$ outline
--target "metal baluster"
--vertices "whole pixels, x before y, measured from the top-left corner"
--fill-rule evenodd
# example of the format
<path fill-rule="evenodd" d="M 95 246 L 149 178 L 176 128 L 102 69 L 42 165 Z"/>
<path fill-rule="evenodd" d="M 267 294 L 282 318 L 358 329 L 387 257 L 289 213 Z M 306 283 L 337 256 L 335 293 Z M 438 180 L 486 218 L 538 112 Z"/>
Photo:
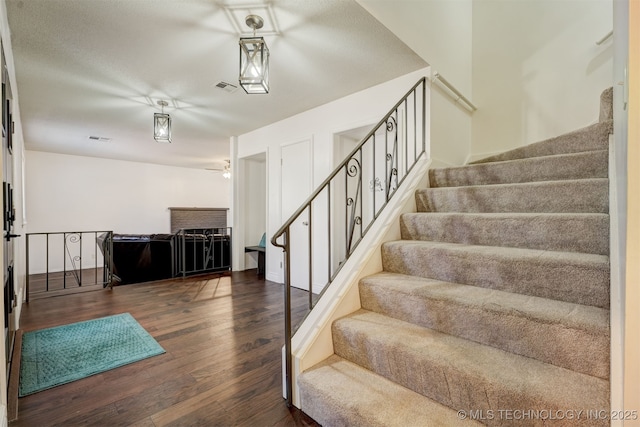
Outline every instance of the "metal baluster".
<path fill-rule="evenodd" d="M 389 199 L 389 195 L 388 192 L 390 185 L 388 182 L 389 173 L 388 160 L 388 150 L 388 134 L 386 122 L 385 120 L 385 132 L 384 130 L 385 138 L 385 206 Z"/>
<path fill-rule="evenodd" d="M 408 168 L 408 138 L 409 140 L 408 133 L 408 107 L 407 100 L 405 97 L 404 106 L 404 120 L 403 133 L 404 147 L 405 147 L 403 155 L 405 162 L 405 167 L 404 171 L 403 176 L 406 175 Z"/>
<path fill-rule="evenodd" d="M 356 226 L 361 223 L 361 219 L 356 216 L 357 203 L 359 202 L 361 187 L 360 183 L 362 171 L 361 165 L 355 157 L 356 153 L 354 153 L 351 157 L 346 165 L 347 169 L 346 170 L 347 175 L 346 180 L 350 177 L 353 178 L 357 175 L 358 181 L 356 181 L 356 193 L 354 197 L 350 197 L 347 193 L 347 210 L 350 206 L 350 213 L 348 233 L 347 239 L 348 239 L 346 258 L 350 255 L 353 249 L 353 238 Z"/>
<path fill-rule="evenodd" d="M 332 255 L 331 222 L 332 224 L 331 218 L 332 214 L 331 207 L 331 183 L 327 187 L 327 204 L 328 208 L 327 212 L 328 224 L 327 231 L 328 243 L 327 248 L 328 246 L 328 261 L 327 263 L 328 267 L 327 274 L 328 272 L 327 278 L 329 282 L 333 279 L 332 270 Z"/>
<path fill-rule="evenodd" d="M 186 249 L 187 251 L 186 244 L 186 232 L 183 228 L 182 231 L 182 240 L 181 244 L 182 248 L 182 267 L 181 265 L 183 278 L 187 277 L 186 276 L 186 268 L 187 270 L 186 261 Z"/>
<path fill-rule="evenodd" d="M 344 240 L 345 250 L 344 254 L 348 254 L 348 237 L 349 233 L 348 220 L 349 216 L 348 211 L 348 202 L 347 204 L 348 196 L 348 163 L 346 163 L 344 167 L 345 174 L 344 177 L 345 182 L 344 186 L 345 192 L 344 191 L 345 213 L 344 218 L 345 228 L 344 232 L 345 232 Z"/>
<path fill-rule="evenodd" d="M 227 268 L 228 266 L 229 268 L 233 265 L 232 262 L 232 256 L 233 258 L 232 251 L 229 243 L 233 241 L 232 236 L 232 229 L 233 228 L 229 227 L 227 228 L 228 232 L 228 242 L 227 244 L 229 248 L 229 250 L 225 250 L 229 257 Z M 265 256 L 265 269 L 264 273 L 266 276 L 266 253 Z"/>
<path fill-rule="evenodd" d="M 373 147 L 372 151 L 373 163 L 373 175 L 372 173 L 374 184 L 373 195 L 372 200 L 373 198 L 373 220 L 377 219 L 378 215 L 378 212 L 376 208 L 376 195 L 377 191 L 375 181 L 377 177 L 376 174 L 376 135 L 375 132 L 372 136 L 372 143 Z"/>
<path fill-rule="evenodd" d="M 79 267 L 80 267 L 79 274 L 77 277 L 79 278 L 78 285 L 80 288 L 82 285 L 82 257 L 82 233 L 79 233 L 79 254 L 80 252 Z"/>
<path fill-rule="evenodd" d="M 114 263 L 113 256 L 113 231 L 110 231 L 109 234 L 109 276 L 108 274 L 109 283 L 113 283 L 113 261 Z"/>
<path fill-rule="evenodd" d="M 397 108 L 395 111 L 395 127 L 394 132 L 392 152 L 391 167 L 391 177 L 390 182 L 393 182 L 394 176 L 397 177 L 398 155 L 398 125 L 399 127 L 398 120 L 399 111 Z M 393 193 L 395 193 L 395 188 L 390 195 L 389 199 L 391 199 Z M 397 188 L 397 181 L 395 186 Z"/>
<path fill-rule="evenodd" d="M 46 282 L 46 290 L 48 293 L 49 289 L 49 235 L 47 232 L 46 237 L 46 274 L 45 278 Z"/>
<path fill-rule="evenodd" d="M 359 156 L 360 170 L 358 182 L 358 193 L 361 195 L 358 199 L 359 203 L 360 222 L 359 226 L 360 230 L 360 239 L 358 242 L 362 239 L 363 235 L 363 228 L 362 224 L 363 218 L 363 200 L 364 198 L 362 190 L 362 183 L 363 173 L 362 166 L 363 168 L 362 158 L 363 154 L 362 153 L 362 147 L 359 151 Z"/>
<path fill-rule="evenodd" d="M 96 284 L 98 283 L 97 276 L 98 278 L 97 271 L 97 232 L 94 232 L 94 240 L 96 243 L 96 245 L 94 247 L 94 253 L 93 257 L 94 261 L 94 283 Z"/>
<path fill-rule="evenodd" d="M 312 240 L 312 225 L 313 227 L 312 218 L 312 214 L 311 203 L 308 206 L 308 247 L 309 283 L 309 310 L 313 309 L 313 289 L 312 285 L 313 283 L 312 279 L 313 275 L 313 266 L 312 247 L 313 249 Z"/>
<path fill-rule="evenodd" d="M 25 259 L 26 267 L 26 276 L 25 281 L 26 279 L 26 303 L 29 303 L 30 289 L 30 272 L 29 253 L 30 237 L 31 237 L 28 233 L 26 236 L 26 261 Z"/>
<path fill-rule="evenodd" d="M 203 228 L 202 233 L 199 238 L 202 240 L 202 250 L 200 254 L 202 258 L 201 260 L 202 264 L 202 267 L 205 268 L 207 260 L 206 259 L 206 254 L 208 246 L 205 231 Z M 194 246 L 194 251 L 198 252 L 197 251 L 198 248 L 196 244 L 196 246 Z M 196 268 L 194 268 L 194 271 L 199 271 L 197 267 L 197 262 L 196 264 Z"/>
<path fill-rule="evenodd" d="M 422 152 L 426 152 L 426 84 L 423 80 L 422 87 Z"/>
<path fill-rule="evenodd" d="M 67 246 L 66 237 L 66 233 L 64 233 L 63 236 L 63 289 L 66 289 L 66 254 Z"/>
<path fill-rule="evenodd" d="M 415 133 L 414 142 L 414 162 L 416 162 L 419 155 L 417 151 L 419 146 L 418 143 L 418 130 L 419 132 L 418 123 L 419 117 L 418 115 L 419 111 L 418 98 L 418 91 L 414 95 L 414 110 L 415 108 L 414 117 L 415 117 L 414 122 L 414 130 L 415 128 L 414 135 Z M 421 111 L 420 114 L 424 115 L 424 111 Z"/>
<path fill-rule="evenodd" d="M 284 261 L 285 272 L 284 301 L 285 327 L 285 366 L 286 400 L 288 408 L 292 406 L 292 365 L 291 342 L 292 335 L 291 324 L 291 299 L 290 276 L 290 227 L 287 227 L 285 233 L 283 234 L 284 240 L 284 252 L 285 256 Z"/>

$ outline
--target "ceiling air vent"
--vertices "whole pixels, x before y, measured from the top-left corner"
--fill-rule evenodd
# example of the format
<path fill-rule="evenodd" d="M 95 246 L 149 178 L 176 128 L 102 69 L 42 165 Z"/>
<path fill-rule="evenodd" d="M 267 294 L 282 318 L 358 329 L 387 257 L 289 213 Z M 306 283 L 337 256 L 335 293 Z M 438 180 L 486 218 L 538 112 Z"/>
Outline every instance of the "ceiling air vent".
<path fill-rule="evenodd" d="M 88 139 L 90 140 L 102 142 L 108 142 L 112 141 L 112 138 L 103 137 L 97 136 L 89 136 Z"/>
<path fill-rule="evenodd" d="M 232 93 L 236 91 L 238 87 L 237 86 L 227 82 L 221 81 L 214 86 L 227 92 Z"/>

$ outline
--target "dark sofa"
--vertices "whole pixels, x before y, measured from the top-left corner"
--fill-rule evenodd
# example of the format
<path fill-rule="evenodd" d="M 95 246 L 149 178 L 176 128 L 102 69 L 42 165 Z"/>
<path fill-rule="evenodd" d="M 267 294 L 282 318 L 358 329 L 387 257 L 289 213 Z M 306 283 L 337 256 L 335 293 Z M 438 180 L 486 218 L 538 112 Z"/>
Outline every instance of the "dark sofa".
<path fill-rule="evenodd" d="M 181 230 L 175 234 L 151 234 L 147 235 L 113 234 L 113 272 L 121 284 L 137 283 L 207 272 L 226 271 L 231 270 L 231 235 L 230 228 L 222 229 L 199 229 Z"/>

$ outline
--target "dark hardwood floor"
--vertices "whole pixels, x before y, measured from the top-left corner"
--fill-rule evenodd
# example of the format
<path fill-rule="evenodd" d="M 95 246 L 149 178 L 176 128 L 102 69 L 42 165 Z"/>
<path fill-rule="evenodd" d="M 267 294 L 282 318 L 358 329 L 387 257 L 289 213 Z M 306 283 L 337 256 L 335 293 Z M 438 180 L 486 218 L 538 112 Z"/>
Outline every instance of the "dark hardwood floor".
<path fill-rule="evenodd" d="M 10 423 L 10 427 L 27 426 L 137 426 L 141 427 L 178 426 L 317 426 L 315 422 L 297 410 L 287 408 L 282 396 L 281 348 L 283 344 L 283 285 L 258 279 L 254 270 L 230 275 L 180 279 L 123 286 L 102 290 L 35 300 L 24 306 L 21 318 L 21 327 L 24 332 L 128 311 L 158 341 L 167 353 L 97 375 L 21 398 L 18 402 L 18 419 Z M 308 293 L 294 289 L 292 300 L 296 319 L 305 315 Z"/>

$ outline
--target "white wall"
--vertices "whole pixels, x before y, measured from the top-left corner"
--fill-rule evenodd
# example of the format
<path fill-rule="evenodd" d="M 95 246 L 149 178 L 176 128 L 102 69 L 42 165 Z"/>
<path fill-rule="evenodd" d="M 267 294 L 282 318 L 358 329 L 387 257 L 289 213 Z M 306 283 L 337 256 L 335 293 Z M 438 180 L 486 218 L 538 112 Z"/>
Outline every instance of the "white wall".
<path fill-rule="evenodd" d="M 387 0 L 356 0 L 363 7 L 426 61 L 434 71 L 439 72 L 465 96 L 471 98 L 472 88 L 472 0 L 391 1 Z M 469 156 L 471 136 L 471 115 L 435 85 L 431 94 L 431 157 L 435 165 L 459 165 L 464 163 Z"/>
<path fill-rule="evenodd" d="M 88 230 L 112 230 L 117 233 L 130 234 L 170 233 L 170 207 L 211 207 L 228 208 L 230 204 L 230 185 L 220 172 L 59 154 L 34 151 L 26 151 L 26 214 L 29 232 L 83 231 Z"/>
<path fill-rule="evenodd" d="M 406 75 L 296 115 L 233 139 L 234 164 L 240 159 L 259 153 L 268 152 L 266 169 L 269 178 L 267 197 L 268 210 L 267 215 L 267 238 L 270 239 L 282 224 L 280 212 L 280 154 L 281 146 L 304 140 L 313 140 L 313 188 L 319 185 L 332 170 L 333 162 L 333 148 L 334 134 L 366 125 L 375 125 L 419 79 L 429 73 L 428 67 Z M 282 283 L 282 251 L 268 244 L 267 250 L 266 279 Z M 242 212 L 234 212 L 234 221 L 238 221 Z"/>
<path fill-rule="evenodd" d="M 558 135 L 587 125 L 597 120 L 599 95 L 607 87 L 612 86 L 612 41 L 599 46 L 594 43 L 612 29 L 612 0 L 581 0 L 563 1 L 541 0 L 435 0 L 423 1 L 357 0 L 361 5 L 401 39 L 479 108 L 472 116 L 456 104 L 436 86 L 432 92 L 432 157 L 435 165 L 460 164 L 466 161 Z"/>
<path fill-rule="evenodd" d="M 472 97 L 479 110 L 473 115 L 472 132 L 472 152 L 474 157 L 491 154 L 559 135 L 596 122 L 598 118 L 600 92 L 612 85 L 613 51 L 611 40 L 598 47 L 595 43 L 613 28 L 612 0 L 537 1 L 529 0 L 514 2 L 490 0 L 475 0 L 473 4 L 473 35 L 472 58 L 473 72 Z"/>

